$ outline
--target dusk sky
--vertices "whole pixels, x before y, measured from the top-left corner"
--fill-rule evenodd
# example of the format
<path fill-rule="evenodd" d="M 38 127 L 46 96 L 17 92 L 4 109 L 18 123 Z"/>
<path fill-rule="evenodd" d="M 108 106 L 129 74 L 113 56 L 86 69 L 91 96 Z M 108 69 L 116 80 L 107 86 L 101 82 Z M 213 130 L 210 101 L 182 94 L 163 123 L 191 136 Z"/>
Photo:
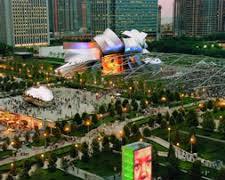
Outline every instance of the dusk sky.
<path fill-rule="evenodd" d="M 159 0 L 159 3 L 162 7 L 162 21 L 163 25 L 165 23 L 172 22 L 173 10 L 173 1 L 175 0 Z"/>

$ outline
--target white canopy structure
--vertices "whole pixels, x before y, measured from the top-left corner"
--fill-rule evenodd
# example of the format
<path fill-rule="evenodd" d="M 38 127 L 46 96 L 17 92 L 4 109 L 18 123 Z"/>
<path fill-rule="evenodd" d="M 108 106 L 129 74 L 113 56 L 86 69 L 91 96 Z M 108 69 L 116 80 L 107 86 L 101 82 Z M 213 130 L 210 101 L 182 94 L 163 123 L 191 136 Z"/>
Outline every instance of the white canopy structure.
<path fill-rule="evenodd" d="M 146 41 L 147 33 L 141 32 L 137 31 L 139 30 L 134 29 L 130 31 L 124 31 L 122 34 L 126 36 L 134 39 L 141 47 L 146 48 L 147 48 L 146 45 Z"/>
<path fill-rule="evenodd" d="M 33 98 L 36 99 L 46 102 L 48 102 L 52 101 L 54 97 L 52 91 L 48 89 L 48 88 L 44 86 L 39 86 L 41 87 L 32 87 L 25 91 L 25 96 L 28 96 Z"/>
<path fill-rule="evenodd" d="M 121 52 L 124 46 L 122 41 L 120 39 L 111 29 L 107 28 L 104 32 L 103 34 L 95 36 L 94 39 L 97 43 L 101 49 L 101 50 L 103 53 L 104 54 L 116 53 Z"/>
<path fill-rule="evenodd" d="M 141 53 L 143 50 L 139 43 L 133 38 L 123 38 L 123 40 L 125 47 L 125 52 L 133 52 L 131 53 L 136 52 Z"/>
<path fill-rule="evenodd" d="M 159 65 L 163 63 L 162 62 L 159 58 L 147 58 L 143 60 L 145 61 L 144 62 L 147 64 L 155 65 Z"/>

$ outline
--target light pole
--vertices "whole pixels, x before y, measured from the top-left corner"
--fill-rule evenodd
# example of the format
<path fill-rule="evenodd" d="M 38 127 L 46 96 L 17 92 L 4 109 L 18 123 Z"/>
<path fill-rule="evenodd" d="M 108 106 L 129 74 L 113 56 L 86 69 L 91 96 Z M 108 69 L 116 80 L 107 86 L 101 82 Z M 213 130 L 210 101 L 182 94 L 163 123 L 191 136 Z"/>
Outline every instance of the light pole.
<path fill-rule="evenodd" d="M 193 152 L 193 143 L 194 145 L 196 143 L 196 139 L 195 135 L 192 135 L 190 139 L 191 149 L 191 155 Z"/>
<path fill-rule="evenodd" d="M 168 127 L 168 141 L 170 144 L 170 138 L 171 134 L 170 133 L 171 129 L 172 128 Z"/>
<path fill-rule="evenodd" d="M 191 155 L 193 152 L 193 144 L 194 140 L 191 136 L 190 142 L 191 146 Z"/>
<path fill-rule="evenodd" d="M 45 131 L 44 135 L 45 139 L 45 149 L 47 146 L 47 133 Z"/>

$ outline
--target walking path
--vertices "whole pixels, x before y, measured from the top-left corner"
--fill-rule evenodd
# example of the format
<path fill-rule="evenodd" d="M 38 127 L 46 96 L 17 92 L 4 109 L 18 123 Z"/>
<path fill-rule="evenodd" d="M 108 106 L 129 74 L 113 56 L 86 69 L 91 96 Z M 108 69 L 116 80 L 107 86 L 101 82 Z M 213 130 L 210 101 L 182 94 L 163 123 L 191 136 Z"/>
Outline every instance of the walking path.
<path fill-rule="evenodd" d="M 173 146 L 175 149 L 175 154 L 177 158 L 183 161 L 193 162 L 197 160 L 201 161 L 204 166 L 215 169 L 220 169 L 224 167 L 224 165 L 222 161 L 211 161 L 204 159 L 200 157 L 195 153 L 190 153 L 184 150 L 179 147 L 175 146 Z M 169 148 L 170 145 L 169 142 L 164 140 L 160 138 L 155 136 L 150 136 L 152 137 L 145 137 L 145 138 L 157 143 L 166 148 Z"/>
<path fill-rule="evenodd" d="M 222 143 L 224 143 L 225 145 L 225 140 L 223 140 L 215 138 L 205 136 L 197 134 L 196 135 L 196 136 L 202 138 L 206 139 L 217 142 Z M 184 134 L 189 134 L 189 132 L 180 130 L 178 131 Z"/>
<path fill-rule="evenodd" d="M 47 148 L 43 147 L 41 147 L 37 148 L 37 147 L 29 149 L 29 153 L 27 149 L 27 147 L 24 152 L 23 151 L 23 149 L 19 149 L 21 154 L 18 153 L 16 153 L 20 155 L 15 157 L 10 157 L 0 161 L 0 166 L 4 165 L 17 161 L 29 158 L 33 156 L 38 155 L 59 149 L 67 146 L 72 145 L 76 143 L 80 143 L 87 142 L 89 145 L 92 141 L 92 139 L 94 139 L 98 137 L 100 132 L 102 132 L 107 135 L 115 134 L 119 134 L 122 129 L 123 131 L 123 127 L 127 124 L 131 122 L 134 122 L 142 119 L 147 117 L 149 116 L 142 116 L 131 119 L 127 119 L 126 121 L 119 122 L 121 121 L 117 121 L 111 124 L 106 125 L 104 124 L 103 124 L 97 128 L 92 130 L 83 137 L 79 137 L 74 138 L 71 140 L 60 142 L 53 145 L 55 146 L 48 146 Z M 27 154 L 23 156 L 22 156 L 23 153 L 25 153 Z"/>

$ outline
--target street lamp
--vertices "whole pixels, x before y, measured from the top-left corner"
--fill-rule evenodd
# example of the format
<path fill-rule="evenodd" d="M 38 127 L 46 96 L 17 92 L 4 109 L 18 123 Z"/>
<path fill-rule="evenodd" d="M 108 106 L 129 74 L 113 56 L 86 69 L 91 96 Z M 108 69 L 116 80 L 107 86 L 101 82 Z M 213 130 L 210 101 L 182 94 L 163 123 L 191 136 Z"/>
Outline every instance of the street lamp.
<path fill-rule="evenodd" d="M 91 120 L 87 119 L 89 120 L 86 120 L 85 125 L 87 126 L 88 130 L 89 133 L 89 127 L 91 124 Z"/>
<path fill-rule="evenodd" d="M 162 96 L 164 97 L 161 97 L 161 100 L 164 104 L 167 100 L 166 97 Z"/>
<path fill-rule="evenodd" d="M 193 144 L 197 143 L 196 142 L 196 138 L 193 134 L 190 139 L 191 149 L 191 153 L 193 153 Z"/>
<path fill-rule="evenodd" d="M 47 136 L 48 136 L 46 132 L 44 133 L 45 141 L 45 147 L 47 147 Z"/>
<path fill-rule="evenodd" d="M 170 138 L 171 134 L 170 133 L 171 129 L 172 128 L 168 127 L 168 141 L 170 144 Z"/>

